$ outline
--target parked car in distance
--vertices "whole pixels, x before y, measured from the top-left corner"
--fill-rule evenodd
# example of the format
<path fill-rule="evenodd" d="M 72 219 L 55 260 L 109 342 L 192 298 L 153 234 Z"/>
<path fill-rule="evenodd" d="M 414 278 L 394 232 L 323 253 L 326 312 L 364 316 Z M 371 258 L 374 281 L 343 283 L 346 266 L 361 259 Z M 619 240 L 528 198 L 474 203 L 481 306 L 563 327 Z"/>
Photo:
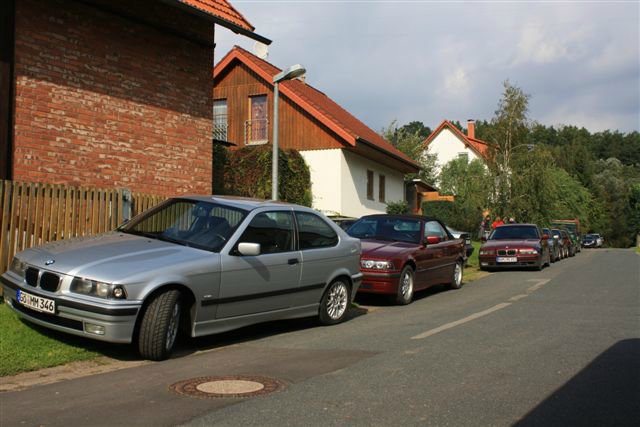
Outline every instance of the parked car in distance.
<path fill-rule="evenodd" d="M 405 305 L 411 302 L 415 292 L 439 284 L 447 284 L 453 289 L 461 288 L 465 254 L 465 240 L 454 238 L 440 221 L 430 217 L 407 215 L 372 215 L 363 217 L 350 227 L 347 231 L 351 236 L 361 239 L 362 244 L 361 269 L 364 275 L 359 292 L 366 293 L 391 295 L 397 304 Z"/>
<path fill-rule="evenodd" d="M 493 230 L 488 239 L 484 242 L 479 251 L 480 269 L 485 270 L 490 270 L 504 268 L 514 268 L 531 267 L 538 270 L 551 264 L 548 239 L 536 224 L 510 224 L 500 226 Z"/>
<path fill-rule="evenodd" d="M 572 245 L 574 249 L 574 255 L 581 251 L 581 240 L 578 235 L 576 235 L 573 231 L 569 229 L 565 229 L 571 241 Z"/>
<path fill-rule="evenodd" d="M 446 225 L 447 230 L 454 238 L 459 239 L 463 239 L 465 242 L 465 266 L 467 260 L 473 254 L 474 249 L 472 245 L 471 234 L 467 232 L 463 232 L 452 228 Z"/>
<path fill-rule="evenodd" d="M 562 237 L 563 241 L 566 243 L 567 249 L 567 256 L 572 257 L 576 255 L 577 250 L 573 240 L 569 234 L 566 230 L 560 230 Z"/>
<path fill-rule="evenodd" d="M 569 255 L 569 243 L 562 234 L 560 229 L 555 228 L 551 230 L 552 234 L 554 238 L 558 243 L 559 250 L 561 259 L 567 258 Z"/>
<path fill-rule="evenodd" d="M 543 235 L 547 236 L 547 242 L 549 247 L 551 262 L 555 262 L 561 260 L 560 254 L 560 250 L 558 240 L 554 238 L 552 233 L 549 228 L 542 228 Z"/>
<path fill-rule="evenodd" d="M 589 233 L 585 235 L 584 234 L 582 241 L 582 246 L 586 248 L 599 248 L 603 246 L 604 238 L 599 235 L 600 234 L 594 233 Z"/>
<path fill-rule="evenodd" d="M 72 334 L 115 343 L 135 342 L 142 357 L 155 360 L 168 359 L 180 331 L 195 337 L 221 332 L 260 322 L 286 318 L 318 316 L 322 324 L 333 324 L 344 320 L 361 281 L 360 264 L 361 244 L 321 214 L 309 208 L 283 203 L 228 197 L 195 196 L 173 198 L 138 216 L 115 231 L 92 237 L 60 241 L 18 253 L 7 272 L 1 276 L 5 302 L 22 318 L 38 325 Z"/>

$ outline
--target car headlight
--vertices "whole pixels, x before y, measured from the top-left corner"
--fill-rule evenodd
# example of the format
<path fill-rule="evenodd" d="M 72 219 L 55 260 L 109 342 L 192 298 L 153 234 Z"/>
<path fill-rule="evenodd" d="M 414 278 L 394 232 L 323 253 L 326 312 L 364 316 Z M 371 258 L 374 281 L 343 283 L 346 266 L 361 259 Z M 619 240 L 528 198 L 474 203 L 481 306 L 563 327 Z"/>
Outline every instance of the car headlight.
<path fill-rule="evenodd" d="M 495 255 L 495 250 L 484 249 L 479 251 L 479 255 Z"/>
<path fill-rule="evenodd" d="M 363 259 L 361 262 L 361 267 L 365 269 L 384 270 L 394 270 L 394 264 L 390 261 L 377 260 Z"/>
<path fill-rule="evenodd" d="M 538 254 L 538 251 L 534 248 L 525 248 L 523 249 L 519 249 L 519 253 L 521 254 L 530 255 L 534 255 Z"/>
<path fill-rule="evenodd" d="M 26 263 L 23 262 L 16 257 L 14 257 L 11 263 L 9 270 L 14 273 L 20 276 L 20 277 L 24 277 L 27 266 Z"/>
<path fill-rule="evenodd" d="M 76 277 L 71 281 L 70 292 L 97 297 L 107 299 L 126 299 L 126 291 L 122 285 L 116 285 L 78 277 Z"/>

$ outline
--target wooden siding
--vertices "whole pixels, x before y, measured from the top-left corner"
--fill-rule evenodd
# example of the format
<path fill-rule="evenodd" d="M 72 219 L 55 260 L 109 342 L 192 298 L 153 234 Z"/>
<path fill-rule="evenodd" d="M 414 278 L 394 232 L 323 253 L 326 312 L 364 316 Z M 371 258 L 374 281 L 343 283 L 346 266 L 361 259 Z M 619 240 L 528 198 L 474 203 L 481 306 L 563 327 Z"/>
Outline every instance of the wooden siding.
<path fill-rule="evenodd" d="M 271 142 L 273 129 L 273 92 L 272 85 L 267 83 L 245 65 L 236 62 L 236 66 L 232 67 L 229 72 L 219 77 L 214 86 L 214 99 L 226 99 L 228 108 L 228 140 L 240 147 L 245 146 L 244 130 L 245 122 L 250 117 L 249 104 L 249 97 L 254 95 L 267 94 L 267 99 L 269 124 L 268 128 L 269 142 Z M 279 144 L 281 148 L 291 148 L 299 150 L 329 149 L 344 148 L 345 146 L 337 135 L 288 99 L 281 91 L 279 101 L 279 127 L 280 131 Z"/>

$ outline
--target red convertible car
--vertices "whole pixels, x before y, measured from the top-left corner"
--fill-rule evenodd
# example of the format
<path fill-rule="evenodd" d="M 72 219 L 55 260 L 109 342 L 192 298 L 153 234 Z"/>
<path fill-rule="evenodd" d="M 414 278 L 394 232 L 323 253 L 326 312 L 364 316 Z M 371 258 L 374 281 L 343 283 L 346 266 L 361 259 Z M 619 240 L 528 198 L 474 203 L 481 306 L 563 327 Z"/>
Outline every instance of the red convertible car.
<path fill-rule="evenodd" d="M 438 219 L 419 216 L 387 215 L 369 215 L 361 218 L 347 230 L 348 234 L 361 239 L 362 250 L 361 261 L 361 270 L 364 275 L 363 280 L 358 292 L 380 294 L 388 294 L 393 296 L 397 304 L 405 305 L 412 301 L 414 292 L 438 284 L 447 284 L 456 289 L 461 287 L 465 252 L 465 240 L 453 237 Z"/>
<path fill-rule="evenodd" d="M 539 227 L 534 224 L 510 224 L 497 227 L 483 244 L 479 251 L 480 270 L 489 270 L 501 268 L 513 268 L 532 267 L 540 271 L 544 266 L 550 265 L 551 259 L 548 243 L 548 235 L 543 234 Z"/>

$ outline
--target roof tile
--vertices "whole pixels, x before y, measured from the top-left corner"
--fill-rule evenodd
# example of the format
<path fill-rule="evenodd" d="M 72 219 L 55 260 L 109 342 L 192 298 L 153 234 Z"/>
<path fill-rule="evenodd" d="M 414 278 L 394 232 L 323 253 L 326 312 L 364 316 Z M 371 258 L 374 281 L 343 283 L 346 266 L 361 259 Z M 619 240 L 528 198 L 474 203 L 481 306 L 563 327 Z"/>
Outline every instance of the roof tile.
<path fill-rule="evenodd" d="M 176 0 L 182 3 L 229 22 L 237 26 L 245 29 L 252 32 L 255 28 L 245 19 L 243 15 L 236 10 L 227 0 Z"/>

